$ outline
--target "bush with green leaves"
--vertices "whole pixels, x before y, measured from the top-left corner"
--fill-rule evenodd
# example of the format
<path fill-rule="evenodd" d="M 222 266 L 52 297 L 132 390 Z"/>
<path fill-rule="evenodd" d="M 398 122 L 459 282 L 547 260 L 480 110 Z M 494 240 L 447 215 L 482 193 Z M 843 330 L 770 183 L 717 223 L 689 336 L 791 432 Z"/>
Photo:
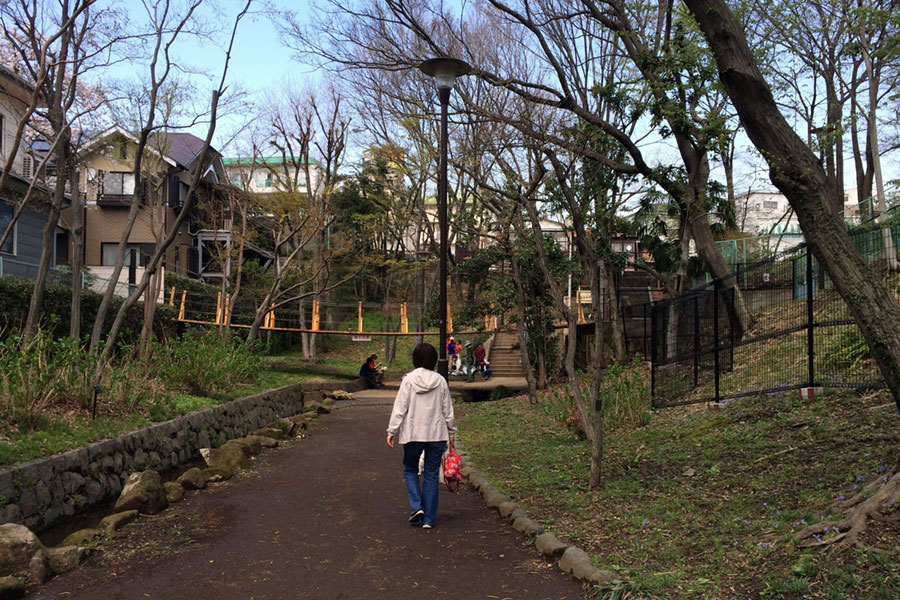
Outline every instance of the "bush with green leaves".
<path fill-rule="evenodd" d="M 0 278 L 0 338 L 16 335 L 23 327 L 33 292 L 34 284 L 32 280 L 5 275 Z M 71 308 L 71 290 L 70 286 L 53 283 L 46 286 L 42 305 L 40 326 L 54 337 L 58 338 L 68 335 L 70 330 Z M 157 308 L 154 320 L 154 331 L 159 338 L 174 338 L 183 326 L 176 321 L 178 308 L 160 304 Z M 139 301 L 126 312 L 119 339 L 129 345 L 137 340 L 142 328 L 144 312 L 143 303 Z M 82 292 L 81 332 L 90 332 L 102 298 L 100 293 L 87 289 Z M 112 301 L 104 323 L 104 332 L 109 330 L 124 299 L 115 295 Z"/>
<path fill-rule="evenodd" d="M 863 361 L 870 357 L 870 351 L 866 341 L 857 327 L 853 326 L 841 330 L 835 335 L 829 337 L 823 353 L 823 367 L 852 370 Z"/>
<path fill-rule="evenodd" d="M 202 331 L 196 330 L 187 332 L 180 340 L 172 341 L 167 345 L 153 343 L 150 367 L 151 374 L 167 383 L 169 387 L 198 396 L 216 397 L 240 383 L 252 382 L 263 365 L 262 358 L 254 353 L 253 345 L 237 338 L 224 336 L 220 331 Z"/>
<path fill-rule="evenodd" d="M 650 375 L 648 370 L 636 359 L 631 363 L 618 364 L 615 360 L 605 370 L 602 378 L 600 392 L 603 410 L 604 426 L 608 428 L 627 426 L 641 426 L 649 423 L 652 406 Z"/>
<path fill-rule="evenodd" d="M 83 406 L 92 396 L 91 380 L 97 358 L 83 352 L 79 341 L 66 338 L 55 340 L 48 331 L 40 330 L 26 343 L 19 335 L 10 336 L 0 342 L 0 415 L 7 423 L 16 425 L 24 429 L 32 429 L 39 426 L 51 404 Z"/>
<path fill-rule="evenodd" d="M 649 371 L 636 359 L 633 363 L 620 364 L 615 361 L 608 365 L 601 376 L 600 389 L 604 428 L 611 429 L 622 427 L 647 425 L 650 419 L 652 407 Z M 575 405 L 574 395 L 568 383 L 550 389 L 541 399 L 543 413 L 558 421 L 581 438 L 584 434 L 580 413 Z M 585 398 L 589 395 L 590 380 L 585 374 L 579 373 L 580 384 Z"/>

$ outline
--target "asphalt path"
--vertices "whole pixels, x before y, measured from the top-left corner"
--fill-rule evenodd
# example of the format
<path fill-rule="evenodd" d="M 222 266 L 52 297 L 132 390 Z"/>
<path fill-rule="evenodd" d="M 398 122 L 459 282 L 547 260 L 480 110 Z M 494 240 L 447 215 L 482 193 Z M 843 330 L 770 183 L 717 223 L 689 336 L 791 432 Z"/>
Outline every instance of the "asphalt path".
<path fill-rule="evenodd" d="M 408 505 L 403 481 L 400 448 L 389 449 L 384 440 L 392 396 L 386 392 L 322 416 L 310 429 L 308 437 L 286 442 L 282 447 L 264 452 L 247 471 L 206 491 L 189 492 L 187 498 L 158 517 L 144 517 L 124 529 L 76 571 L 58 577 L 30 593 L 29 598 L 103 600 L 171 599 L 210 600 L 357 599 L 585 599 L 583 586 L 541 558 L 528 541 L 484 505 L 479 495 L 463 485 L 458 495 L 442 489 L 436 528 L 427 530 L 407 525 Z"/>

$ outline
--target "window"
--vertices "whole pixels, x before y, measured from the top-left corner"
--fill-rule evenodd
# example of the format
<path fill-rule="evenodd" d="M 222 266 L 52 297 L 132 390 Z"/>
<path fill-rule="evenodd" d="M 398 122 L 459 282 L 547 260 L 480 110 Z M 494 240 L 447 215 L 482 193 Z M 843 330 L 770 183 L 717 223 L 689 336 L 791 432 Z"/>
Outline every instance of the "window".
<path fill-rule="evenodd" d="M 764 201 L 763 204 L 764 208 L 768 210 L 773 210 L 778 209 L 778 202 L 776 201 Z"/>
<path fill-rule="evenodd" d="M 155 244 L 139 243 L 127 244 L 124 266 L 129 267 L 131 263 L 131 258 L 132 250 L 137 250 L 138 254 L 138 266 L 145 267 L 155 251 Z M 114 266 L 116 262 L 118 242 L 101 243 L 101 266 Z"/>
<path fill-rule="evenodd" d="M 12 220 L 13 212 L 13 207 L 4 203 L 0 202 L 0 237 L 3 236 Z M 10 234 L 0 248 L 0 252 L 7 254 L 16 255 L 16 240 L 17 226 L 14 225 Z"/>
<path fill-rule="evenodd" d="M 107 195 L 132 195 L 134 192 L 134 175 L 130 172 L 105 172 L 102 177 L 102 194 Z"/>

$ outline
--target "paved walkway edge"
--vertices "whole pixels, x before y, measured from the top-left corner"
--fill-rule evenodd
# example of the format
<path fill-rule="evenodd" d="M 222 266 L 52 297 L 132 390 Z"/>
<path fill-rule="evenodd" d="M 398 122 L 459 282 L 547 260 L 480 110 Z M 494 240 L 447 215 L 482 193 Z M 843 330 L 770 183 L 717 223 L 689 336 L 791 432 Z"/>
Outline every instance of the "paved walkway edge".
<path fill-rule="evenodd" d="M 622 581 L 624 577 L 613 571 L 598 569 L 592 563 L 590 557 L 583 549 L 560 540 L 551 532 L 544 531 L 544 527 L 530 518 L 524 510 L 511 499 L 498 491 L 485 474 L 473 466 L 468 453 L 456 446 L 462 460 L 461 473 L 468 484 L 480 493 L 488 507 L 496 509 L 502 519 L 511 524 L 515 529 L 531 539 L 538 551 L 547 558 L 554 560 L 560 569 L 581 581 L 596 585 L 608 585 Z"/>

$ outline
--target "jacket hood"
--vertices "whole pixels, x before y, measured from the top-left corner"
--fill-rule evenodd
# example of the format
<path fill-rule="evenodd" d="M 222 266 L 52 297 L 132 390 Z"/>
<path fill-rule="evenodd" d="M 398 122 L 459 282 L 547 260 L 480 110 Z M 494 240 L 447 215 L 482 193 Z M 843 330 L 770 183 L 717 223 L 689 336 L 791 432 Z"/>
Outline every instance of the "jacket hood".
<path fill-rule="evenodd" d="M 434 371 L 422 368 L 418 368 L 406 375 L 410 382 L 413 388 L 417 394 L 422 394 L 427 393 L 439 386 L 443 380 L 440 374 Z"/>

